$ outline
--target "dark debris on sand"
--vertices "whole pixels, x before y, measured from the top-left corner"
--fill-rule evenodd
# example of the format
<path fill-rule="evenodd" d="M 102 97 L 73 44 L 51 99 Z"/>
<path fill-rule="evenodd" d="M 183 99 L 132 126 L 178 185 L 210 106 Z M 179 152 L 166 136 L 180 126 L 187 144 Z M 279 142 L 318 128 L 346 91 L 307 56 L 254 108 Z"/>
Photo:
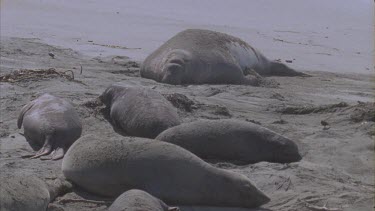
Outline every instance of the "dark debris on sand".
<path fill-rule="evenodd" d="M 0 82 L 7 82 L 12 83 L 24 81 L 29 80 L 38 80 L 42 79 L 60 77 L 64 78 L 68 80 L 74 80 L 74 74 L 72 70 L 60 71 L 58 71 L 54 68 L 51 68 L 47 69 L 38 69 L 34 70 L 26 69 L 22 69 L 11 72 L 11 73 L 0 76 Z"/>
<path fill-rule="evenodd" d="M 95 115 L 93 116 L 96 117 L 99 115 L 103 116 L 104 119 L 110 119 L 109 116 L 110 109 L 104 105 L 100 99 L 99 98 L 95 98 L 95 99 L 90 100 L 83 103 L 81 104 L 89 110 L 89 114 L 91 115 Z"/>
<path fill-rule="evenodd" d="M 350 107 L 353 109 L 351 116 L 350 114 L 350 119 L 355 122 L 370 121 L 375 122 L 375 103 L 373 102 L 358 102 L 358 104 Z"/>
<path fill-rule="evenodd" d="M 194 101 L 185 96 L 185 95 L 177 93 L 173 93 L 171 94 L 163 94 L 163 95 L 168 101 L 172 103 L 173 106 L 179 109 L 187 112 L 191 112 L 195 103 L 194 102 Z"/>
<path fill-rule="evenodd" d="M 276 112 L 283 114 L 290 114 L 299 115 L 315 113 L 321 113 L 334 112 L 338 111 L 338 109 L 347 107 L 349 106 L 348 104 L 344 102 L 339 102 L 341 103 L 325 105 L 315 106 L 311 105 L 305 106 L 288 106 L 283 108 L 277 109 L 276 108 Z"/>

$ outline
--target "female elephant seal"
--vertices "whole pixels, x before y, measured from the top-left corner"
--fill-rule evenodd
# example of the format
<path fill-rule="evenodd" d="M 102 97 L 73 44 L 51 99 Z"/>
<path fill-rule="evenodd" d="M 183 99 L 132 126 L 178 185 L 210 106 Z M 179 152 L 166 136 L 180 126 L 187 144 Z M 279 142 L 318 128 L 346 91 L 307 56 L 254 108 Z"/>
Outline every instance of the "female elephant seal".
<path fill-rule="evenodd" d="M 253 70 L 260 75 L 291 76 L 304 76 L 305 74 L 296 71 L 279 62 L 270 61 L 258 51 L 242 40 L 236 37 L 226 34 L 209 30 L 195 29 L 188 29 L 177 34 L 160 47 L 145 59 L 140 71 L 142 77 L 152 79 L 162 83 L 175 84 L 242 84 L 257 85 L 257 77 L 249 74 Z"/>
<path fill-rule="evenodd" d="M 178 211 L 180 210 L 176 207 L 171 207 L 167 206 L 164 202 L 159 199 L 158 199 L 144 191 L 135 189 L 134 189 L 127 191 L 119 196 L 112 204 L 109 208 L 108 211 Z"/>
<path fill-rule="evenodd" d="M 23 173 L 13 173 L 11 174 L 7 173 L 7 169 L 2 169 L 3 171 L 0 175 L 1 182 L 0 195 L 0 211 L 37 211 L 46 210 L 47 207 L 50 201 L 50 195 L 48 189 L 46 185 L 43 181 L 32 175 L 27 175 Z"/>
<path fill-rule="evenodd" d="M 108 196 L 117 196 L 130 189 L 141 189 L 170 204 L 181 205 L 224 206 L 235 207 L 256 207 L 268 202 L 269 198 L 253 185 L 249 179 L 242 175 L 213 167 L 185 149 L 169 143 L 134 137 L 117 137 L 105 141 L 93 135 L 88 135 L 80 138 L 68 151 L 62 162 L 62 171 L 66 178 L 81 187 L 93 193 Z"/>
<path fill-rule="evenodd" d="M 19 115 L 17 125 L 18 123 L 18 128 L 24 127 L 24 134 L 26 139 L 34 149 L 35 149 L 41 146 L 40 150 L 31 158 L 37 158 L 52 153 L 52 160 L 56 160 L 62 158 L 69 146 L 81 136 L 82 128 L 80 119 L 77 113 L 71 104 L 67 101 L 48 94 L 43 94 L 23 107 Z"/>
<path fill-rule="evenodd" d="M 104 93 L 100 97 L 101 100 L 106 106 L 110 108 L 110 121 L 115 131 L 123 135 L 151 138 L 155 138 L 161 132 L 169 128 L 180 124 L 180 120 L 175 107 L 160 94 L 153 90 L 140 87 L 125 87 L 117 85 L 112 85 L 106 89 Z"/>
<path fill-rule="evenodd" d="M 49 203 L 54 200 L 58 195 L 64 194 L 68 192 L 72 189 L 72 185 L 65 180 L 57 179 L 50 184 L 45 183 L 43 180 L 39 179 L 36 175 L 25 173 L 24 169 L 15 172 L 7 168 L 2 167 L 0 170 L 0 179 L 1 183 L 0 192 L 0 211 L 45 211 Z"/>
<path fill-rule="evenodd" d="M 218 161 L 222 161 L 238 163 L 254 163 L 262 161 L 281 163 L 295 162 L 301 160 L 297 145 L 291 140 L 268 129 L 253 123 L 236 120 L 199 120 L 194 122 L 184 124 L 169 129 L 160 134 L 156 139 L 178 145 L 188 150 L 203 159 Z"/>

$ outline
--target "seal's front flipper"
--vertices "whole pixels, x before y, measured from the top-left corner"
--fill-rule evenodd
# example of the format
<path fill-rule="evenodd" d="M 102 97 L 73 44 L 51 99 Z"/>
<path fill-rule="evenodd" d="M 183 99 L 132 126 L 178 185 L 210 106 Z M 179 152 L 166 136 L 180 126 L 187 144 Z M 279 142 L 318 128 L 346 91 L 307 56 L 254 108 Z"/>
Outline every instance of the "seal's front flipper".
<path fill-rule="evenodd" d="M 62 178 L 58 178 L 53 181 L 49 182 L 48 183 L 48 190 L 50 194 L 50 202 L 54 202 L 57 197 L 65 195 L 65 194 L 73 191 L 73 184 Z"/>
<path fill-rule="evenodd" d="M 244 84 L 252 86 L 260 86 L 260 83 L 262 79 L 262 75 L 261 77 L 254 69 L 247 68 L 243 70 L 244 80 Z"/>
<path fill-rule="evenodd" d="M 252 69 L 246 69 L 244 72 L 244 84 L 252 86 L 262 87 L 275 88 L 279 87 L 279 84 L 275 81 L 272 79 L 268 79 L 261 76 L 254 70 Z"/>
<path fill-rule="evenodd" d="M 244 84 L 252 86 L 258 86 L 256 87 L 260 86 L 260 83 L 261 79 L 250 75 L 246 75 L 248 76 L 245 76 L 244 80 Z"/>

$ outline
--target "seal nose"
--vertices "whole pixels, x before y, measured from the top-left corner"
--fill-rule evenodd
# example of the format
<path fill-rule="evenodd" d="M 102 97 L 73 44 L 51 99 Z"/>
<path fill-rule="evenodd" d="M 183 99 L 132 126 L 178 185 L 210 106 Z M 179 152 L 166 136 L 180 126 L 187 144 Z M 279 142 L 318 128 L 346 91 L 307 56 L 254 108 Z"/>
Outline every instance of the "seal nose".
<path fill-rule="evenodd" d="M 181 84 L 182 68 L 182 66 L 178 64 L 172 63 L 174 64 L 170 64 L 166 65 L 163 72 L 164 72 L 164 76 L 163 77 L 162 82 L 165 83 L 176 85 Z"/>
<path fill-rule="evenodd" d="M 270 202 L 270 198 L 264 193 L 255 186 L 251 184 L 248 184 L 244 186 L 245 190 L 244 188 L 245 193 L 241 193 L 245 196 L 252 199 L 253 200 L 246 200 L 244 205 L 249 208 L 259 207 L 260 206 L 269 202 Z"/>
<path fill-rule="evenodd" d="M 262 192 L 261 191 L 258 197 L 259 203 L 257 206 L 260 206 L 267 203 L 271 201 L 271 200 L 267 195 Z"/>

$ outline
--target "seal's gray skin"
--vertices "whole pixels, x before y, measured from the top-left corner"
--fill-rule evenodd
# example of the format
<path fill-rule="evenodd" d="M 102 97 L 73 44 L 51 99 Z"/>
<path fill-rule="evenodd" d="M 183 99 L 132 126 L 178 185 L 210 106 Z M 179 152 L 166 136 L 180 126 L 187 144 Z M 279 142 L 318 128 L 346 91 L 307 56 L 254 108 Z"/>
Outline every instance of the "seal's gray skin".
<path fill-rule="evenodd" d="M 104 93 L 100 97 L 101 101 L 108 107 L 110 108 L 110 121 L 115 131 L 126 136 L 132 136 L 154 138 L 163 131 L 169 128 L 180 124 L 180 120 L 175 107 L 160 94 L 154 90 L 140 87 L 125 87 L 116 85 L 112 85 L 106 89 Z"/>
<path fill-rule="evenodd" d="M 303 76 L 307 74 L 298 72 L 281 63 L 270 61 L 258 51 L 242 40 L 236 37 L 226 34 L 209 30 L 195 29 L 189 29 L 179 33 L 173 37 L 146 58 L 142 65 L 140 72 L 142 77 L 155 80 L 159 82 L 171 84 L 242 84 L 257 85 L 257 78 L 248 74 L 253 70 L 260 75 L 287 76 Z"/>
<path fill-rule="evenodd" d="M 141 190 L 133 189 L 128 191 L 127 191 L 119 196 L 112 204 L 109 208 L 108 211 L 178 211 L 180 210 L 176 207 L 171 207 L 167 206 L 164 202 L 157 198 L 156 198 L 148 193 Z"/>
<path fill-rule="evenodd" d="M 93 135 L 86 135 L 77 140 L 68 151 L 62 162 L 62 170 L 65 177 L 77 185 L 93 193 L 105 196 L 115 197 L 130 189 L 140 189 L 147 192 L 169 204 L 178 205 L 189 205 L 243 207 L 257 207 L 268 202 L 269 198 L 253 185 L 249 179 L 242 175 L 213 167 L 185 149 L 169 143 L 136 137 L 117 137 L 105 140 Z"/>
<path fill-rule="evenodd" d="M 66 193 L 72 190 L 72 185 L 64 180 L 58 179 L 54 180 L 52 184 L 47 184 L 43 181 L 34 175 L 22 172 L 9 172 L 9 169 L 3 167 L 0 171 L 0 179 L 1 183 L 0 192 L 0 211 L 41 211 L 46 210 L 48 204 L 56 198 L 56 197 Z"/>
<path fill-rule="evenodd" d="M 43 95 L 25 105 L 22 109 L 19 115 L 17 125 L 18 123 L 18 128 L 24 127 L 24 134 L 26 139 L 34 149 L 41 146 L 40 150 L 31 158 L 37 158 L 52 153 L 52 160 L 56 160 L 62 158 L 71 144 L 81 136 L 82 126 L 79 116 L 71 104 L 66 100 L 47 94 L 43 94 Z"/>
<path fill-rule="evenodd" d="M 48 189 L 46 185 L 43 181 L 32 175 L 26 175 L 22 173 L 10 174 L 6 174 L 6 172 L 2 172 L 0 176 L 1 180 L 0 197 L 0 211 L 41 211 L 46 209 L 50 201 L 50 195 Z M 6 171 L 8 169 L 1 169 Z"/>
<path fill-rule="evenodd" d="M 291 140 L 268 129 L 253 123 L 236 120 L 199 120 L 194 122 L 183 124 L 169 129 L 160 134 L 156 139 L 178 145 L 188 150 L 204 160 L 222 161 L 245 164 L 264 161 L 280 163 L 286 163 L 299 161 L 301 157 L 298 151 L 297 145 Z"/>

